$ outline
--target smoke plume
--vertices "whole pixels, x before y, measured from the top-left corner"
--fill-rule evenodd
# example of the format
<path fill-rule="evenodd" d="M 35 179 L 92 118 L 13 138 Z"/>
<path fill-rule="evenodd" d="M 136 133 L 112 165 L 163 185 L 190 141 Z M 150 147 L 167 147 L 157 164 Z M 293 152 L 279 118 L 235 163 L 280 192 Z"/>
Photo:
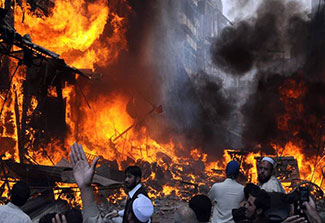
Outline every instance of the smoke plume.
<path fill-rule="evenodd" d="M 309 22 L 306 13 L 302 11 L 301 6 L 296 2 L 292 2 L 286 3 L 282 1 L 274 0 L 269 1 L 263 1 L 257 10 L 256 17 L 251 17 L 244 21 L 240 21 L 233 26 L 226 27 L 221 34 L 216 40 L 213 46 L 213 59 L 217 66 L 226 72 L 242 76 L 255 67 L 260 71 L 286 74 L 294 72 L 297 68 L 302 66 L 306 56 L 306 49 L 308 37 L 307 31 Z M 288 58 L 292 60 L 283 60 Z"/>
<path fill-rule="evenodd" d="M 324 45 L 322 41 L 324 37 L 324 5 L 320 6 L 318 11 L 308 15 L 298 3 L 273 0 L 262 2 L 257 11 L 256 16 L 239 22 L 233 26 L 225 28 L 222 33 L 215 41 L 212 52 L 215 64 L 225 71 L 244 80 L 250 71 L 256 70 L 255 81 L 250 84 L 251 92 L 245 103 L 241 108 L 241 113 L 244 118 L 245 127 L 243 131 L 243 145 L 247 148 L 262 147 L 265 153 L 274 153 L 272 144 L 284 146 L 290 141 L 304 148 L 307 154 L 315 154 L 319 146 L 320 136 L 324 118 L 324 86 L 323 76 L 324 66 L 322 62 L 324 58 Z"/>

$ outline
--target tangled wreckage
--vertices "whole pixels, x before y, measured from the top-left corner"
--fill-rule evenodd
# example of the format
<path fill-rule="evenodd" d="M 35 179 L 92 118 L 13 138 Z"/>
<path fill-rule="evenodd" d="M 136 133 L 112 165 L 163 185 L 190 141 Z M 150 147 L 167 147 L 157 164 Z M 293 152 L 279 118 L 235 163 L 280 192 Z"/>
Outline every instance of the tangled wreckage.
<path fill-rule="evenodd" d="M 1 72 L 10 73 L 6 79 L 6 84 L 0 88 L 5 93 L 0 113 L 0 117 L 4 115 L 4 106 L 7 100 L 14 100 L 15 125 L 17 133 L 18 159 L 8 158 L 6 154 L 1 155 L 0 166 L 0 190 L 1 202 L 5 203 L 12 184 L 19 180 L 25 180 L 32 188 L 32 197 L 22 209 L 36 222 L 42 215 L 52 212 L 61 212 L 71 207 L 81 205 L 78 189 L 73 178 L 72 169 L 69 161 L 62 156 L 59 162 L 54 162 L 48 153 L 47 146 L 53 136 L 62 137 L 62 130 L 66 130 L 67 103 L 63 96 L 63 87 L 69 85 L 75 85 L 77 92 L 77 99 L 85 101 L 90 108 L 86 97 L 80 86 L 78 76 L 86 80 L 99 80 L 102 74 L 94 73 L 89 69 L 80 69 L 67 65 L 60 55 L 34 43 L 28 35 L 21 36 L 13 27 L 10 10 L 0 9 L 0 41 Z M 171 153 L 157 151 L 157 159 L 152 162 L 135 158 L 130 152 L 126 154 L 128 163 L 135 163 L 143 168 L 145 182 L 149 189 L 149 194 L 156 199 L 157 215 L 167 216 L 174 211 L 179 199 L 188 200 L 193 194 L 206 193 L 214 182 L 218 182 L 224 179 L 224 165 L 218 165 L 208 166 L 205 155 L 197 155 L 194 149 L 189 158 L 175 164 Z M 123 206 L 121 193 L 123 177 L 123 173 L 119 162 L 106 159 L 102 155 L 93 181 L 95 190 L 102 204 L 103 212 L 109 212 L 112 206 L 107 204 L 106 197 L 109 197 L 109 203 L 118 206 Z M 286 190 L 290 191 L 302 186 L 307 186 L 314 198 L 322 204 L 321 209 L 325 207 L 322 188 L 324 188 L 325 166 L 321 167 L 322 178 L 320 184 L 316 184 L 311 181 L 307 181 L 302 178 L 298 166 L 298 161 L 292 156 L 279 156 L 270 155 L 278 162 L 274 173 L 282 183 L 286 185 Z M 228 159 L 235 159 L 241 164 L 242 182 L 256 182 L 256 175 L 252 174 L 261 159 L 261 154 L 245 149 L 225 149 L 225 153 Z M 12 87 L 12 80 L 21 65 L 26 67 L 23 83 L 23 97 L 21 102 L 16 94 L 9 98 L 9 91 Z M 115 135 L 106 140 L 110 148 L 119 155 L 117 148 L 116 141 L 123 140 L 128 131 L 136 126 L 136 121 L 122 132 L 116 131 Z M 143 157 L 150 157 L 150 145 L 146 144 L 145 147 L 132 146 L 130 151 L 135 151 Z M 53 165 L 40 165 L 30 154 L 36 151 L 40 152 Z M 145 117 L 155 112 L 158 114 L 162 112 L 162 107 L 150 104 L 150 108 Z M 9 69 L 9 58 L 13 58 L 16 62 L 15 68 Z M 86 153 L 87 158 L 91 162 L 98 154 Z M 2 143 L 10 144 L 10 140 L 2 136 Z M 254 158 L 248 162 L 248 157 Z"/>

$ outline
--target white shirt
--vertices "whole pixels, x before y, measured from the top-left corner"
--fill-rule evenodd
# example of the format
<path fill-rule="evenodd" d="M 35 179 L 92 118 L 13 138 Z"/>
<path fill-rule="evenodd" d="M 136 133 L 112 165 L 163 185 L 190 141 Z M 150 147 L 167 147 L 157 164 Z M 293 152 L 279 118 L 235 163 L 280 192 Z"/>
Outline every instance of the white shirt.
<path fill-rule="evenodd" d="M 232 215 L 232 209 L 239 208 L 240 202 L 244 200 L 244 186 L 238 183 L 233 179 L 228 178 L 223 182 L 214 184 L 208 194 L 211 201 L 214 206 L 213 208 L 212 223 L 234 223 Z"/>
<path fill-rule="evenodd" d="M 129 191 L 128 195 L 128 199 L 132 199 L 137 190 L 141 188 L 142 184 L 141 186 L 141 183 L 137 184 L 131 191 Z M 119 214 L 119 216 L 123 217 L 124 215 L 124 210 L 122 210 L 118 212 Z M 139 194 L 138 196 L 144 196 L 143 194 Z"/>
<path fill-rule="evenodd" d="M 25 213 L 17 206 L 10 202 L 6 205 L 4 205 L 0 206 L 0 222 L 9 223 L 32 223 L 32 222 L 29 216 Z"/>
<path fill-rule="evenodd" d="M 280 181 L 273 175 L 271 177 L 266 183 L 262 184 L 259 183 L 259 187 L 262 189 L 263 189 L 267 192 L 278 192 L 285 193 L 285 191 L 282 186 Z"/>

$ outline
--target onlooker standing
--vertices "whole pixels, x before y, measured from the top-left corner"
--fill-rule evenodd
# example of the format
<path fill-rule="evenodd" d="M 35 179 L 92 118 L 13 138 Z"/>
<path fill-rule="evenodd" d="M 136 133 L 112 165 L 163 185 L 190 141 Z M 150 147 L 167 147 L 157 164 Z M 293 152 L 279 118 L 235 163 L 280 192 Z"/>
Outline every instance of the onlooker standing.
<path fill-rule="evenodd" d="M 261 189 L 263 189 L 267 192 L 280 192 L 285 193 L 285 191 L 282 186 L 280 181 L 273 175 L 273 171 L 275 162 L 272 158 L 268 157 L 264 157 L 259 164 L 258 169 L 257 167 L 258 179 L 258 185 L 259 185 Z"/>
<path fill-rule="evenodd" d="M 240 166 L 237 161 L 230 161 L 227 165 L 226 169 L 226 173 L 227 179 L 223 182 L 214 184 L 208 194 L 209 197 L 214 206 L 213 211 L 212 223 L 233 223 L 232 209 L 236 209 L 240 206 L 240 202 L 244 200 L 244 187 L 235 180 L 238 178 Z"/>
<path fill-rule="evenodd" d="M 0 206 L 0 216 L 1 222 L 10 223 L 32 223 L 31 219 L 30 218 L 27 214 L 22 211 L 20 207 L 24 205 L 28 199 L 30 195 L 30 191 L 29 187 L 26 183 L 22 182 L 17 182 L 13 187 L 11 191 L 11 195 L 10 202 L 6 205 L 4 205 Z"/>

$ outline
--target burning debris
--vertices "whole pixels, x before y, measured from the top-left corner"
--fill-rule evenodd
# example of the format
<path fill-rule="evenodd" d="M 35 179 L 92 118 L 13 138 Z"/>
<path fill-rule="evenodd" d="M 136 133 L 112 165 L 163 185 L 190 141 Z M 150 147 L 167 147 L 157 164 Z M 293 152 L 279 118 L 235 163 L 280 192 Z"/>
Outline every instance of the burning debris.
<path fill-rule="evenodd" d="M 322 61 L 322 53 L 314 49 L 319 47 L 318 34 L 312 26 L 325 26 L 325 22 L 321 20 L 322 9 L 311 20 L 296 3 L 285 4 L 279 1 L 264 1 L 257 12 L 257 17 L 226 27 L 212 45 L 211 39 L 216 35 L 214 27 L 209 36 L 198 36 L 192 39 L 193 34 L 206 31 L 207 21 L 200 15 L 213 11 L 220 11 L 220 5 L 206 5 L 208 1 L 200 1 L 197 6 L 196 25 L 187 14 L 186 1 L 172 1 L 168 4 L 155 1 L 104 1 L 100 0 L 71 2 L 56 0 L 40 5 L 32 1 L 21 1 L 20 6 L 9 12 L 15 28 L 7 23 L 2 24 L 0 32 L 3 39 L 1 53 L 13 55 L 12 46 L 21 48 L 16 54 L 21 63 L 17 63 L 1 55 L 2 98 L 0 148 L 4 154 L 1 163 L 3 167 L 1 193 L 5 196 L 5 188 L 18 179 L 24 179 L 32 185 L 36 199 L 25 208 L 37 220 L 41 212 L 38 208 L 46 203 L 48 208 L 56 202 L 59 210 L 63 210 L 68 206 L 80 206 L 80 198 L 67 159 L 69 146 L 75 141 L 83 143 L 90 162 L 97 156 L 101 156 L 95 179 L 98 198 L 105 205 L 108 201 L 119 207 L 123 207 L 120 183 L 123 179 L 121 170 L 132 163 L 142 168 L 145 183 L 161 217 L 174 211 L 179 200 L 189 200 L 193 194 L 207 193 L 211 185 L 224 179 L 225 164 L 234 159 L 241 164 L 240 182 L 257 182 L 256 164 L 263 155 L 270 154 L 278 163 L 276 173 L 288 192 L 300 185 L 308 184 L 315 197 L 321 199 L 324 186 L 324 93 L 322 63 L 315 65 L 314 61 Z M 209 57 L 211 44 L 213 47 L 213 66 Z M 247 75 L 253 69 L 256 74 L 250 81 Z M 239 150 L 222 149 L 230 146 L 246 148 Z M 102 213 L 109 213 L 113 208 L 105 206 Z M 30 176 L 29 172 L 39 173 L 35 178 Z M 220 32 L 226 24 L 220 22 Z M 308 37 L 306 30 L 314 31 Z M 174 7 L 181 12 L 169 10 Z M 189 57 L 196 52 L 196 58 Z M 225 74 L 219 68 L 232 74 Z M 15 67 L 22 64 L 28 67 Z M 155 15 L 151 21 L 146 19 Z"/>

